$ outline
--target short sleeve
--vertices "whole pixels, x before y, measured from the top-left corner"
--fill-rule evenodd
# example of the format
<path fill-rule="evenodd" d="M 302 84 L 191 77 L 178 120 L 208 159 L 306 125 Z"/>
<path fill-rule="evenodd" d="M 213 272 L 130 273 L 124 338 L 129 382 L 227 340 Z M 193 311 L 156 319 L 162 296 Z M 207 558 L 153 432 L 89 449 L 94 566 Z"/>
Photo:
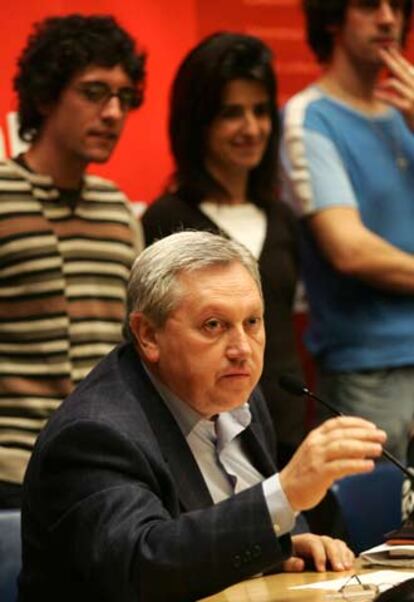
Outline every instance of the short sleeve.
<path fill-rule="evenodd" d="M 344 206 L 357 207 L 357 203 L 351 183 L 335 145 L 328 138 L 317 132 L 303 129 L 285 136 L 281 149 L 281 166 L 282 196 L 300 218 L 333 206 Z"/>

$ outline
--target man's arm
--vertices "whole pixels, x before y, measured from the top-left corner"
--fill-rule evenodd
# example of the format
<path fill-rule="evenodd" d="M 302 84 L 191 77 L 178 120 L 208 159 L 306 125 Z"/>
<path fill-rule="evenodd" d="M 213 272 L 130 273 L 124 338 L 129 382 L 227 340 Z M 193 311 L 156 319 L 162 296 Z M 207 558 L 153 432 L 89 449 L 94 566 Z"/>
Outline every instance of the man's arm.
<path fill-rule="evenodd" d="M 281 148 L 281 158 L 283 194 L 288 203 L 296 208 L 296 213 L 305 221 L 321 252 L 331 265 L 342 274 L 358 278 L 373 286 L 395 292 L 410 294 L 414 292 L 414 256 L 400 249 L 366 227 L 361 218 L 353 185 L 345 168 L 343 159 L 335 143 L 327 136 L 318 131 L 305 127 L 304 117 L 297 117 L 298 109 L 293 102 L 293 107 L 286 110 L 285 131 Z"/>
<path fill-rule="evenodd" d="M 289 462 L 280 473 L 280 483 L 291 507 L 296 511 L 306 510 L 315 506 L 323 497 L 334 481 L 348 475 L 366 472 L 373 469 L 375 465 L 373 459 L 381 454 L 386 435 L 384 431 L 377 429 L 375 425 L 361 418 L 348 416 L 330 419 L 309 434 Z M 308 534 L 293 536 L 293 556 L 284 563 L 284 570 L 289 571 L 300 571 L 304 569 L 306 559 L 312 559 L 316 569 L 320 571 L 326 570 L 328 562 L 334 570 L 342 570 L 351 566 L 353 561 L 353 554 L 344 543 L 339 540 Z"/>
<path fill-rule="evenodd" d="M 305 218 L 322 252 L 332 266 L 342 274 L 359 278 L 374 286 L 392 291 L 410 294 L 414 293 L 414 256 L 399 249 L 365 227 L 356 208 L 339 206 L 334 206 L 322 210 Z"/>

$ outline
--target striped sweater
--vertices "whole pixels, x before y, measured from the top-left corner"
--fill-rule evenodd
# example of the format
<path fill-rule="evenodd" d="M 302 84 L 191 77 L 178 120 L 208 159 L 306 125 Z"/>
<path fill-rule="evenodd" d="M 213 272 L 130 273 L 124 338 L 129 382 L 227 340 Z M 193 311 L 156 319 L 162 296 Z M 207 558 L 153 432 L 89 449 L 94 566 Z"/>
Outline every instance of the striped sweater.
<path fill-rule="evenodd" d="M 120 340 L 125 308 L 126 284 L 133 259 L 142 248 L 143 242 L 139 226 L 124 196 L 112 183 L 94 176 L 86 176 L 79 200 L 73 208 L 63 201 L 50 178 L 33 174 L 11 160 L 0 162 L 0 479 L 20 484 L 37 434 L 51 413 L 98 361 Z"/>

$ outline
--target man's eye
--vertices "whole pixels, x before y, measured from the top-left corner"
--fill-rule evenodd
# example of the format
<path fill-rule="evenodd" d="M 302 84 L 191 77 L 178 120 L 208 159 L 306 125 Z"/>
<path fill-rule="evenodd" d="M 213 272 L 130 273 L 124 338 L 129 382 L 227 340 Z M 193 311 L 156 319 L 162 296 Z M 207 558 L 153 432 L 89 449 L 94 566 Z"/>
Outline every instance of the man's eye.
<path fill-rule="evenodd" d="M 91 83 L 87 84 L 79 85 L 79 91 L 89 100 L 95 102 L 100 101 L 107 97 L 110 93 L 110 89 L 104 84 L 98 83 Z"/>
<path fill-rule="evenodd" d="M 85 91 L 91 96 L 100 97 L 104 96 L 108 94 L 109 90 L 106 86 L 97 84 L 95 84 L 85 87 Z"/>
<path fill-rule="evenodd" d="M 252 317 L 247 320 L 247 326 L 251 329 L 257 329 L 261 324 L 261 317 L 257 316 L 253 317 Z"/>
<path fill-rule="evenodd" d="M 122 104 L 126 108 L 134 108 L 138 107 L 140 103 L 140 99 L 137 90 L 130 88 L 123 88 L 118 91 L 118 96 Z"/>
<path fill-rule="evenodd" d="M 218 331 L 224 326 L 222 322 L 216 319 L 212 319 L 205 322 L 204 326 L 206 330 L 210 332 L 214 332 Z"/>

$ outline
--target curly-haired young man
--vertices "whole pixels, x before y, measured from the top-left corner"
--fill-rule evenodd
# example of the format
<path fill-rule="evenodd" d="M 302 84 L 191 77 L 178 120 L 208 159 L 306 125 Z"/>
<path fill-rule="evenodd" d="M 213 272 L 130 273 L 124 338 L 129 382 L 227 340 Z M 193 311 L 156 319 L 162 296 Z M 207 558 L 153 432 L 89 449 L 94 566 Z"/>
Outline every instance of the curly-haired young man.
<path fill-rule="evenodd" d="M 372 420 L 387 431 L 389 449 L 404 460 L 410 426 L 414 415 L 414 207 L 414 68 L 401 54 L 411 20 L 413 0 L 304 0 L 308 42 L 324 68 L 320 80 L 289 101 L 284 114 L 283 160 L 287 194 L 302 218 L 304 248 L 303 265 L 311 312 L 308 344 L 318 363 L 321 392 L 345 413 L 356 414 Z"/>
<path fill-rule="evenodd" d="M 1 286 L 0 309 L 0 507 L 19 506 L 22 479 L 36 436 L 50 414 L 102 356 L 120 340 L 124 311 L 126 284 L 131 263 L 142 246 L 141 232 L 124 196 L 111 182 L 84 173 L 90 162 L 102 163 L 108 160 L 121 134 L 129 112 L 141 105 L 143 96 L 145 56 L 136 50 L 133 38 L 110 16 L 71 15 L 48 18 L 36 25 L 19 59 L 14 85 L 18 101 L 19 135 L 30 144 L 26 153 L 0 163 L 0 272 Z"/>

